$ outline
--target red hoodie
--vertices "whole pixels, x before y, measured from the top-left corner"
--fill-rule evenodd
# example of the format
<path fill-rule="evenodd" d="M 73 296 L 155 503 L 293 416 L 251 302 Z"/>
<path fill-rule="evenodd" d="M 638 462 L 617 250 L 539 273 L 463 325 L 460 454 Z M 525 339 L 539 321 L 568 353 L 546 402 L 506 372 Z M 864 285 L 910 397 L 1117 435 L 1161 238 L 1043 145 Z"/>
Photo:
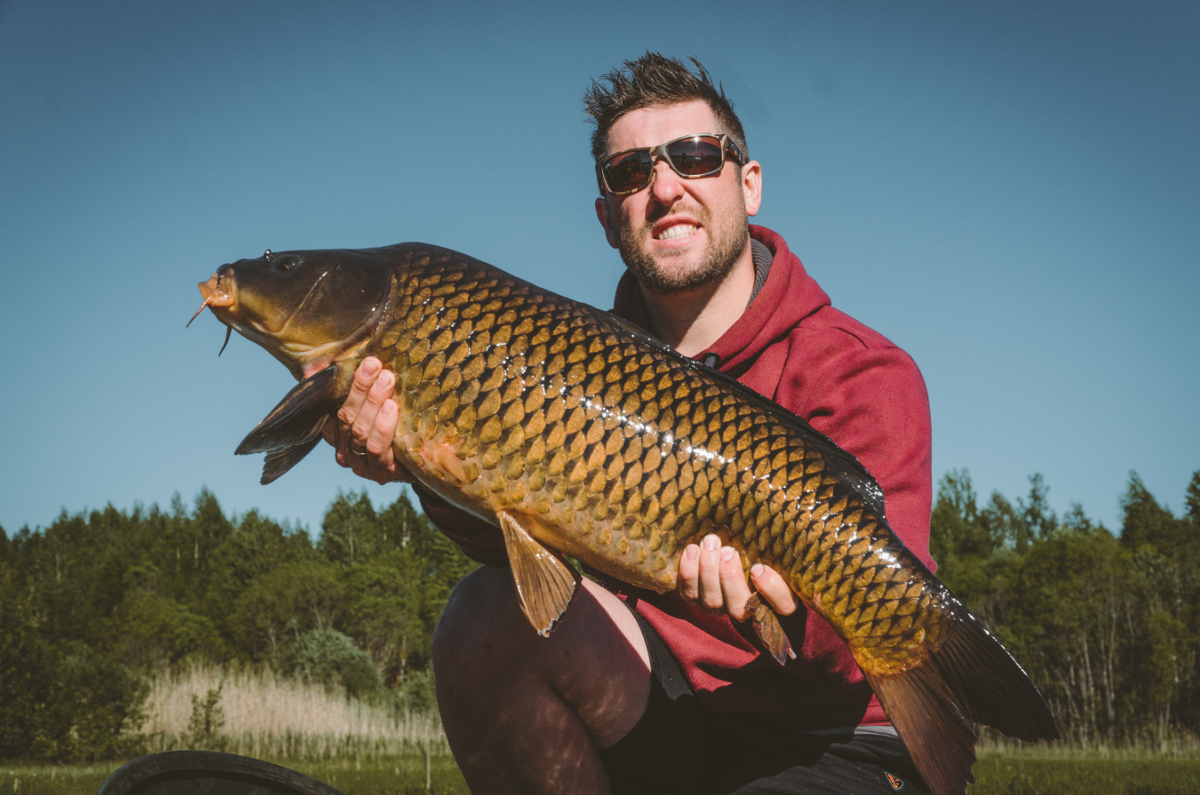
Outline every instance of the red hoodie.
<path fill-rule="evenodd" d="M 911 358 L 887 339 L 836 309 L 780 236 L 763 227 L 750 226 L 751 235 L 775 254 L 766 282 L 742 317 L 711 347 L 694 358 L 719 357 L 718 368 L 800 416 L 856 457 L 875 477 L 885 493 L 887 521 L 909 549 L 933 570 L 928 550 L 932 485 L 929 405 L 923 378 Z M 674 592 L 661 595 L 606 582 L 616 592 L 637 598 L 636 608 L 671 649 L 706 711 L 787 716 L 789 725 L 800 730 L 818 730 L 889 722 L 845 645 L 824 620 L 802 606 L 782 623 L 798 655 L 782 668 L 752 640 L 753 631 L 709 610 L 690 606 Z M 428 516 L 471 557 L 487 564 L 506 565 L 502 536 L 495 528 L 465 515 L 440 500 L 421 498 Z M 627 272 L 618 284 L 613 313 L 642 326 L 648 326 L 635 278 Z"/>

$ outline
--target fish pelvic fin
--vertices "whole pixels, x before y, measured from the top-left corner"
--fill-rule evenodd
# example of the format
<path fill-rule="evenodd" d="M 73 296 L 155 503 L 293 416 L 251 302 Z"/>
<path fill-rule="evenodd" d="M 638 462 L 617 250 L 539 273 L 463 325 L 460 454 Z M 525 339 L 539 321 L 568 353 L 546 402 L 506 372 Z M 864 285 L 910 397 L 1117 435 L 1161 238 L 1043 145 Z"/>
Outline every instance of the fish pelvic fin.
<path fill-rule="evenodd" d="M 504 511 L 497 513 L 503 534 L 521 610 L 539 635 L 546 637 L 561 618 L 578 590 L 581 575 L 563 560 L 561 556 L 532 537 L 522 523 L 531 521 L 524 517 Z"/>
<path fill-rule="evenodd" d="M 348 390 L 348 383 L 341 375 L 341 368 L 335 363 L 297 384 L 280 402 L 241 442 L 235 452 L 240 455 L 268 452 L 261 482 L 266 484 L 280 477 L 309 453 L 319 441 L 326 423 L 338 409 Z"/>
<path fill-rule="evenodd" d="M 1026 673 L 989 631 L 960 605 L 956 605 L 949 633 L 942 646 L 920 665 L 898 674 L 873 674 L 864 669 L 865 676 L 907 747 L 919 772 L 934 795 L 962 794 L 973 780 L 971 766 L 975 760 L 975 723 L 990 725 L 1010 736 L 1029 742 L 1058 739 L 1059 733 L 1049 706 Z"/>
<path fill-rule="evenodd" d="M 746 604 L 746 609 L 752 612 L 752 624 L 754 629 L 764 646 L 780 666 L 785 665 L 788 659 L 795 659 L 796 655 L 774 610 L 762 599 L 758 593 L 753 593 Z"/>

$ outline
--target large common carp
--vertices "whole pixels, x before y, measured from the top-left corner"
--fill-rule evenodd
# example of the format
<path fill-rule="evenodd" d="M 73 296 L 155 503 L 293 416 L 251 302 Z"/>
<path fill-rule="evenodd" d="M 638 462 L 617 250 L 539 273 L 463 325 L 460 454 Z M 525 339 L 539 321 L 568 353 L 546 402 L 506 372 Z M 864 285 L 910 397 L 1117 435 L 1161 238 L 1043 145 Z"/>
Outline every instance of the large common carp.
<path fill-rule="evenodd" d="M 683 356 L 606 312 L 563 298 L 462 254 L 416 243 L 375 249 L 281 252 L 222 266 L 201 288 L 205 303 L 222 322 L 270 351 L 301 381 L 241 444 L 237 453 L 267 452 L 262 482 L 277 479 L 310 451 L 345 397 L 359 362 L 370 354 L 395 372 L 399 423 L 392 446 L 397 460 L 433 492 L 498 526 L 503 533 L 522 608 L 537 631 L 547 634 L 566 609 L 579 581 L 564 553 L 625 582 L 662 592 L 674 588 L 681 548 L 711 532 L 739 551 L 745 569 L 759 562 L 779 570 L 799 598 L 829 622 L 848 646 L 934 793 L 961 793 L 972 779 L 976 720 L 1026 741 L 1058 737 L 1053 718 L 1039 692 L 1011 656 L 900 541 L 886 524 L 882 490 L 858 461 L 796 416 L 731 379 Z M 776 619 L 760 602 L 756 623 L 767 647 L 782 662 L 789 648 Z"/>

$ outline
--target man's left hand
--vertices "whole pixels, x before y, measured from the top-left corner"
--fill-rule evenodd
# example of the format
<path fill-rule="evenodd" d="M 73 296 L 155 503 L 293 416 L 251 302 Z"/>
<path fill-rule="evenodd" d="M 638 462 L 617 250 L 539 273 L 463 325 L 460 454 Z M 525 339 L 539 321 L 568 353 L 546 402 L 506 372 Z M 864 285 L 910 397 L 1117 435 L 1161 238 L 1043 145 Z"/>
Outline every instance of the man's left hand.
<path fill-rule="evenodd" d="M 398 423 L 398 408 L 392 397 L 395 384 L 395 374 L 385 369 L 376 357 L 367 357 L 356 371 L 350 392 L 333 421 L 326 424 L 324 438 L 336 449 L 336 460 L 341 466 L 350 468 L 359 476 L 383 484 L 400 481 L 410 483 L 415 480 L 405 467 L 395 460 L 391 442 Z"/>

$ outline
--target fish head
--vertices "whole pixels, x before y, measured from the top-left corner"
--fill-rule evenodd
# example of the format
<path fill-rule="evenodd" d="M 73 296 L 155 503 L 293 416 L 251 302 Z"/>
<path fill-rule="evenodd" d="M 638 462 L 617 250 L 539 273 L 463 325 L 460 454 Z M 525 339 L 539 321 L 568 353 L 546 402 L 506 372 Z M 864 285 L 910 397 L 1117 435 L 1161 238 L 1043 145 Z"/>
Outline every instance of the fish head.
<path fill-rule="evenodd" d="M 267 350 L 301 379 L 353 355 L 374 332 L 388 309 L 392 272 L 389 261 L 376 249 L 267 252 L 260 258 L 242 260 L 221 266 L 208 280 L 199 284 L 205 303 L 221 322 Z"/>

